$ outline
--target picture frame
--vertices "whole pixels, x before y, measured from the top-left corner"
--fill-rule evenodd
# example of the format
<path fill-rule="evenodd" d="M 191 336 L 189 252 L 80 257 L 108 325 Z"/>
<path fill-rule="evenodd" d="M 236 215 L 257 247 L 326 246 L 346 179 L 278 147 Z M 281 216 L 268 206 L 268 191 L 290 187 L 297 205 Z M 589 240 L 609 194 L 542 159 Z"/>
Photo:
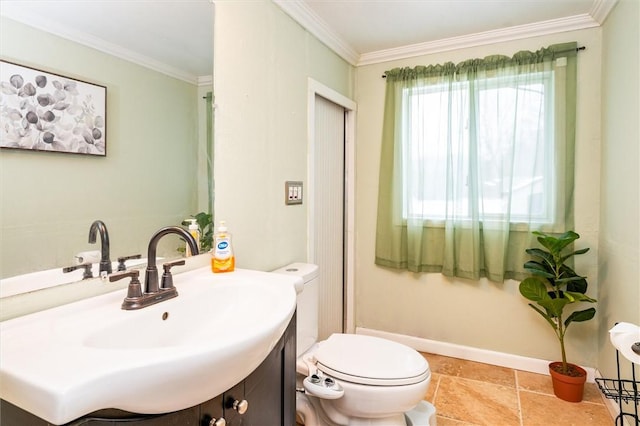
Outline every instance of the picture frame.
<path fill-rule="evenodd" d="M 0 61 L 0 148 L 77 154 L 97 156 L 106 156 L 107 150 L 106 127 L 106 86 L 100 85 L 3 60 Z"/>

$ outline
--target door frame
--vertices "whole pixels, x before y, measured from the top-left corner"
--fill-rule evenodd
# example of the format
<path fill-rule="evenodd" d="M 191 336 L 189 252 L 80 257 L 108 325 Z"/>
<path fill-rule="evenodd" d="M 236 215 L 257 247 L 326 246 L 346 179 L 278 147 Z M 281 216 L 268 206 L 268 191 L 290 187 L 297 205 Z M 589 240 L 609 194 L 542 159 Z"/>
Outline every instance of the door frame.
<path fill-rule="evenodd" d="M 344 270 L 343 331 L 350 333 L 355 333 L 355 305 L 354 301 L 355 293 L 354 283 L 355 279 L 355 134 L 357 103 L 334 90 L 311 78 L 308 78 L 307 138 L 308 142 L 307 161 L 307 185 L 309 194 L 314 194 L 315 174 L 312 154 L 315 146 L 315 96 L 320 96 L 344 108 L 345 112 L 345 167 L 344 200 L 345 206 L 344 265 Z M 308 196 L 307 221 L 307 262 L 314 258 L 314 233 L 315 220 L 313 216 L 314 198 Z"/>

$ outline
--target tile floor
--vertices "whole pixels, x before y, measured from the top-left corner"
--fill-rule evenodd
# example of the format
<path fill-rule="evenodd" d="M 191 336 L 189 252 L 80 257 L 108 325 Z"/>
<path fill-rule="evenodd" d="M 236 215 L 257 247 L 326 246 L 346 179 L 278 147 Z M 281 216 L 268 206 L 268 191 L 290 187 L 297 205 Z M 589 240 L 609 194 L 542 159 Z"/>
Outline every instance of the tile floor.
<path fill-rule="evenodd" d="M 615 423 L 608 411 L 597 385 L 592 383 L 587 383 L 583 401 L 579 403 L 566 402 L 554 397 L 550 377 L 503 367 L 423 353 L 430 365 L 432 380 L 425 399 L 435 405 L 437 413 L 437 426 L 470 426 L 474 425 L 501 426 L 611 426 Z"/>

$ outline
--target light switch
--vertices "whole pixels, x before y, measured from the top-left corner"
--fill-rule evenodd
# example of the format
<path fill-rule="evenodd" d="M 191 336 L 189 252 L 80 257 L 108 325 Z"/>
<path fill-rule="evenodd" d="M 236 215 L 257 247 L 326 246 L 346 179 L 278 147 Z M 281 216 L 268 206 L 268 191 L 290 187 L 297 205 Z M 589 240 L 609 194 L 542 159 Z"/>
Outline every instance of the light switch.
<path fill-rule="evenodd" d="M 303 200 L 303 181 L 285 181 L 285 204 L 287 205 L 302 204 Z"/>

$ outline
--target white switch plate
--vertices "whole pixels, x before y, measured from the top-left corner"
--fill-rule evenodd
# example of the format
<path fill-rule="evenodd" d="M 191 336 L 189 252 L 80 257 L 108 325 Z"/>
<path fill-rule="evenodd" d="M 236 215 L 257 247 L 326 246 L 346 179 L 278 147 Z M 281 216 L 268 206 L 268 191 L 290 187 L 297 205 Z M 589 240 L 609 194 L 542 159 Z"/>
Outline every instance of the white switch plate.
<path fill-rule="evenodd" d="M 285 181 L 285 204 L 288 205 L 302 204 L 303 200 L 303 181 Z"/>

